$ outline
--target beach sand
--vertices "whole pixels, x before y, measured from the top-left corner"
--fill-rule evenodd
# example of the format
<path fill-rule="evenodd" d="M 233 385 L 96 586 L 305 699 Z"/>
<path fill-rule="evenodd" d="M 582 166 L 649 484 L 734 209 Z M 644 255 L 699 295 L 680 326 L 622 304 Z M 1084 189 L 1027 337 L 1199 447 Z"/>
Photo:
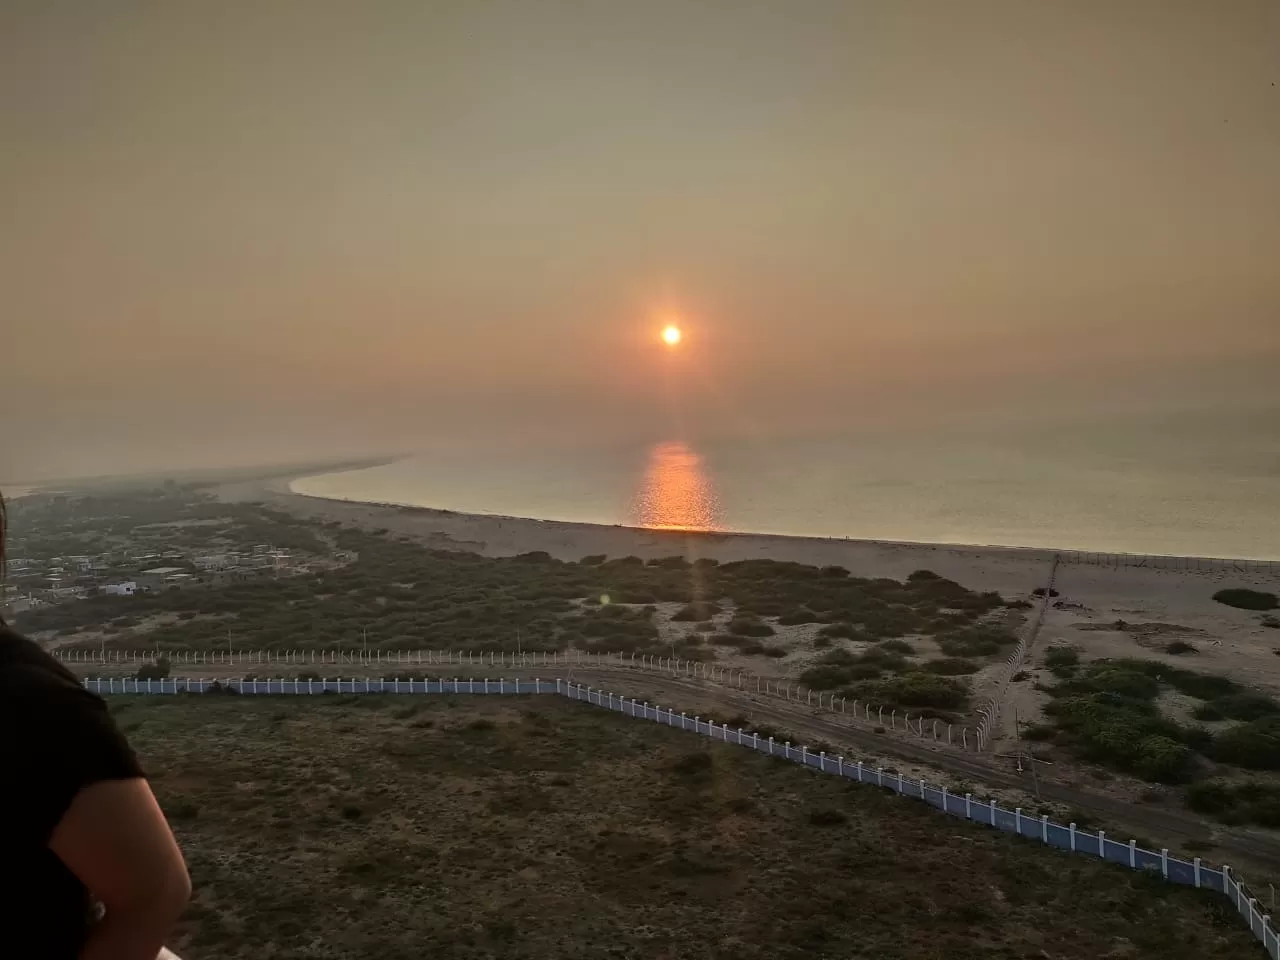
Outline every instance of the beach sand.
<path fill-rule="evenodd" d="M 223 500 L 260 502 L 302 518 L 340 522 L 367 530 L 411 537 L 428 548 L 468 551 L 494 557 L 541 551 L 566 561 L 594 554 L 653 558 L 676 555 L 725 561 L 760 558 L 845 567 L 855 576 L 902 579 L 917 569 L 928 569 L 976 590 L 994 590 L 1009 598 L 1031 598 L 1033 589 L 1047 585 L 1056 550 L 910 543 L 731 533 L 670 531 L 456 513 L 424 508 L 323 499 L 292 492 L 289 477 L 218 485 L 210 490 Z M 1083 658 L 1142 657 L 1201 672 L 1223 675 L 1253 688 L 1280 696 L 1280 630 L 1263 626 L 1263 614 L 1230 608 L 1212 600 L 1213 592 L 1231 585 L 1280 593 L 1280 565 L 1241 569 L 1206 562 L 1201 569 L 1166 569 L 1126 566 L 1111 567 L 1072 560 L 1059 564 L 1055 585 L 1060 594 L 1046 612 L 1043 627 L 1019 667 L 1026 675 L 1008 686 L 997 739 L 1014 738 L 1014 713 L 1023 724 L 1038 722 L 1047 696 L 1034 688 L 1036 681 L 1051 682 L 1039 665 L 1049 644 L 1070 643 L 1079 647 Z M 974 682 L 980 697 L 1000 683 L 1000 668 L 987 668 Z M 1193 644 L 1196 652 L 1170 656 L 1163 648 L 1174 639 Z M 776 666 L 784 673 L 797 673 L 811 657 L 796 656 Z M 786 628 L 779 641 L 800 640 L 806 628 Z"/>

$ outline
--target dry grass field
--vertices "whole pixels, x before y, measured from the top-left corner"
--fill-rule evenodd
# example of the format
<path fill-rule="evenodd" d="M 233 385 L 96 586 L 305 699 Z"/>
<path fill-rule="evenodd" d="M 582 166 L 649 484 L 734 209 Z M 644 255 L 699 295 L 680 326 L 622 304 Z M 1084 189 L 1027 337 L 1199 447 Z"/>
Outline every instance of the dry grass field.
<path fill-rule="evenodd" d="M 735 748 L 554 698 L 319 697 L 288 699 L 225 697 L 113 698 L 113 709 L 141 755 L 189 858 L 196 893 L 175 945 L 189 960 L 291 958 L 557 958 L 865 958 L 913 960 L 1108 958 L 1249 958 L 1263 952 L 1222 898 L 1052 850 L 938 814 L 922 805 Z"/>

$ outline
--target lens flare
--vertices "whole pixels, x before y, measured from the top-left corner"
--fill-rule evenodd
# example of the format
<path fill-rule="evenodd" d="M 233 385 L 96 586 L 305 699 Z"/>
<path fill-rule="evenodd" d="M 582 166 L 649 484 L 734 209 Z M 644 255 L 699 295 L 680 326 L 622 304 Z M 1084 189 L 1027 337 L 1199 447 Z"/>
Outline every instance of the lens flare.
<path fill-rule="evenodd" d="M 672 325 L 668 325 L 662 331 L 661 335 L 664 342 L 670 346 L 674 346 L 680 343 L 682 339 L 682 333 L 678 326 Z"/>

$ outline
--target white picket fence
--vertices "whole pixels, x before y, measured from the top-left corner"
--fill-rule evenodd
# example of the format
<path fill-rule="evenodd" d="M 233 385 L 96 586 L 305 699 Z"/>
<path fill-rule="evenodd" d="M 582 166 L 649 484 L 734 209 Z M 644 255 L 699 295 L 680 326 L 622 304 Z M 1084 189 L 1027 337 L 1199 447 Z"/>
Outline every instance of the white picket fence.
<path fill-rule="evenodd" d="M 761 676 L 748 670 L 694 660 L 648 655 L 577 650 L 538 652 L 402 650 L 346 651 L 328 650 L 204 650 L 138 651 L 70 649 L 53 651 L 60 661 L 70 664 L 135 665 L 155 663 L 159 655 L 183 667 L 204 665 L 257 666 L 391 665 L 403 667 L 457 667 L 508 669 L 531 669 L 539 667 L 634 668 L 705 681 L 805 705 L 853 721 L 966 750 L 982 750 L 985 741 L 970 728 L 824 692 L 814 691 L 788 680 Z"/>
<path fill-rule="evenodd" d="M 1088 832 L 1071 823 L 1063 827 L 1043 816 L 1024 815 L 1021 808 L 1006 811 L 993 800 L 975 800 L 972 794 L 959 794 L 878 767 L 783 742 L 701 718 L 565 680 L 464 678 L 429 680 L 403 680 L 392 677 L 316 680 L 285 678 L 222 681 L 190 678 L 171 678 L 149 681 L 126 678 L 91 678 L 83 681 L 85 688 L 98 694 L 198 694 L 226 688 L 245 695 L 387 694 L 484 695 L 556 694 L 634 717 L 693 732 L 724 743 L 741 746 L 829 774 L 884 788 L 906 797 L 921 800 L 943 812 L 1077 854 L 1160 875 L 1168 881 L 1225 894 L 1273 960 L 1280 960 L 1280 938 L 1252 895 L 1227 865 L 1217 868 L 1204 865 L 1199 857 L 1189 861 L 1170 856 L 1167 847 L 1157 852 L 1139 847 L 1134 839 L 1124 843 L 1109 839 L 1104 831 Z"/>

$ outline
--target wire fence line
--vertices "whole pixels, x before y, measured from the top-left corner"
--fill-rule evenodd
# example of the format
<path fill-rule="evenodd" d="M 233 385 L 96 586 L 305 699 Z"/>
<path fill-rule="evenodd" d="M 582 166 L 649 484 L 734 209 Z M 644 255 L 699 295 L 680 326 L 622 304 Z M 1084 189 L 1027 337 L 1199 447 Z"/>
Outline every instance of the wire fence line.
<path fill-rule="evenodd" d="M 1167 881 L 1222 893 L 1249 926 L 1272 960 L 1280 960 L 1280 937 L 1250 891 L 1227 865 L 1215 868 L 1196 858 L 1190 861 L 1170 856 L 1167 847 L 1154 852 L 1138 846 L 1136 841 L 1120 842 L 1109 838 L 1103 830 L 1092 832 L 1080 829 L 1074 822 L 1063 826 L 1043 816 L 1025 815 L 1021 809 L 1004 810 L 992 798 L 984 801 L 896 773 L 790 743 L 711 721 L 567 680 L 462 678 L 431 680 L 372 678 L 321 680 L 293 678 L 219 680 L 180 678 L 149 680 L 110 677 L 83 679 L 84 688 L 99 694 L 204 694 L 227 690 L 246 695 L 315 695 L 328 693 L 426 695 L 558 695 L 623 714 L 696 733 L 717 741 L 744 747 L 832 775 L 888 789 L 900 795 L 925 802 L 937 810 L 1072 853 L 1092 857 L 1163 877 Z"/>
<path fill-rule="evenodd" d="M 1267 573 L 1280 575 L 1280 560 L 1264 560 L 1190 557 L 1062 550 L 1057 553 L 1063 563 L 1115 568 L 1132 567 L 1168 570 L 1193 570 L 1213 572 Z"/>
<path fill-rule="evenodd" d="M 992 732 L 998 720 L 1003 699 L 1012 678 L 1022 666 L 1028 652 L 1034 644 L 1042 629 L 1055 588 L 1060 559 L 1056 554 L 1051 562 L 1049 576 L 1034 618 L 1022 635 L 1013 651 L 1002 665 L 995 689 L 986 699 L 978 711 L 980 718 L 977 732 L 978 750 L 985 750 L 989 745 Z"/>
<path fill-rule="evenodd" d="M 336 650 L 215 650 L 139 651 L 71 649 L 52 651 L 57 658 L 68 664 L 134 665 L 155 664 L 160 657 L 182 666 L 314 666 L 335 665 L 425 667 L 455 667 L 509 669 L 565 666 L 589 669 L 632 668 L 683 678 L 703 680 L 747 693 L 751 692 L 804 705 L 866 725 L 905 734 L 963 750 L 984 750 L 985 741 L 967 726 L 864 701 L 852 700 L 824 691 L 814 691 L 792 681 L 759 675 L 748 670 L 699 661 L 643 654 L 578 650 L 509 652 L 497 651 L 401 650 L 340 651 Z"/>

